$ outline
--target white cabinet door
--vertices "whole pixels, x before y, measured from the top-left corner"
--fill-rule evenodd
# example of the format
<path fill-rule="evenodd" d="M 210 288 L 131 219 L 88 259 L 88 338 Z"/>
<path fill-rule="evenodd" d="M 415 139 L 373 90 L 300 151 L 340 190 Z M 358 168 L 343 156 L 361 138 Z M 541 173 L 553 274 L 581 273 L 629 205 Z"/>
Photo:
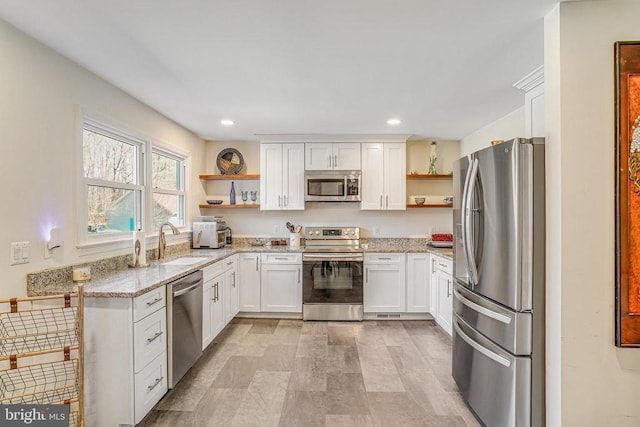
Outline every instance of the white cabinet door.
<path fill-rule="evenodd" d="M 436 256 L 430 255 L 429 265 L 430 267 L 429 273 L 430 281 L 430 289 L 429 308 L 429 312 L 436 320 L 437 315 L 438 289 L 436 285 L 437 281 Z"/>
<path fill-rule="evenodd" d="M 226 271 L 224 275 L 225 297 L 225 325 L 231 321 L 238 312 L 239 302 L 239 289 L 237 281 L 237 269 L 231 269 L 233 270 Z"/>
<path fill-rule="evenodd" d="M 361 150 L 360 143 L 334 143 L 333 146 L 334 165 L 333 169 L 338 170 L 361 170 Z"/>
<path fill-rule="evenodd" d="M 434 285 L 437 289 L 437 308 L 436 321 L 448 334 L 452 335 L 452 295 L 453 291 L 452 268 L 452 261 L 438 256 L 433 256 L 435 263 L 435 281 Z"/>
<path fill-rule="evenodd" d="M 239 311 L 246 312 L 260 312 L 260 253 L 241 253 L 239 257 Z"/>
<path fill-rule="evenodd" d="M 260 170 L 261 174 L 260 185 L 260 210 L 304 210 L 304 143 L 295 144 L 261 144 L 260 149 Z"/>
<path fill-rule="evenodd" d="M 224 306 L 224 274 L 220 274 L 213 279 L 212 287 L 210 297 L 210 320 L 212 337 L 215 338 L 219 332 L 225 327 Z"/>
<path fill-rule="evenodd" d="M 362 193 L 361 202 L 361 209 L 366 210 L 379 210 L 383 209 L 384 178 L 382 173 L 383 167 L 383 160 L 384 152 L 382 143 L 362 143 L 362 168 L 361 177 L 362 181 L 361 186 Z"/>
<path fill-rule="evenodd" d="M 202 342 L 203 350 L 212 342 L 213 338 L 211 326 L 211 307 L 212 305 L 211 300 L 213 297 L 214 290 L 212 289 L 213 281 L 209 280 L 203 284 L 203 313 L 202 336 Z"/>
<path fill-rule="evenodd" d="M 360 170 L 361 166 L 361 148 L 359 143 L 307 143 L 305 146 L 305 170 Z"/>
<path fill-rule="evenodd" d="M 405 312 L 405 282 L 404 265 L 400 266 L 391 264 L 387 265 L 382 264 L 378 265 L 365 265 L 364 302 L 364 312 Z"/>
<path fill-rule="evenodd" d="M 280 265 L 269 265 L 263 264 L 261 272 L 261 311 L 266 312 L 289 312 L 302 313 L 302 289 L 301 266 L 288 264 Z"/>
<path fill-rule="evenodd" d="M 282 203 L 282 144 L 260 144 L 260 210 L 280 210 Z"/>
<path fill-rule="evenodd" d="M 402 143 L 362 143 L 362 195 L 361 210 L 406 210 L 406 145 Z"/>
<path fill-rule="evenodd" d="M 406 210 L 406 144 L 402 143 L 386 143 L 384 146 L 384 182 L 385 210 Z"/>
<path fill-rule="evenodd" d="M 406 311 L 413 313 L 426 313 L 430 311 L 430 278 L 431 274 L 430 267 L 430 255 L 427 253 L 409 253 L 407 256 L 407 273 L 406 280 L 407 286 Z"/>
<path fill-rule="evenodd" d="M 283 175 L 282 179 L 283 185 L 283 205 L 282 209 L 287 210 L 304 210 L 304 197 L 305 193 L 304 184 L 304 144 L 300 143 L 294 144 L 283 144 L 283 156 L 282 169 Z"/>
<path fill-rule="evenodd" d="M 333 159 L 332 143 L 305 143 L 305 170 L 328 170 L 332 169 Z"/>

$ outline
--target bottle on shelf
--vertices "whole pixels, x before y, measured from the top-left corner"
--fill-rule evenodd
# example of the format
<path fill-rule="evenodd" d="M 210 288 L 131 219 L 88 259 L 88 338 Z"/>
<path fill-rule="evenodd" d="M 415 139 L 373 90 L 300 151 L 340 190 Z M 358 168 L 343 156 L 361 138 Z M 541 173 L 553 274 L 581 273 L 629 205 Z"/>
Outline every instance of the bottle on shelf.
<path fill-rule="evenodd" d="M 429 157 L 429 162 L 428 175 L 435 175 L 437 174 L 436 167 L 437 155 L 436 148 L 437 144 L 436 141 L 432 141 L 431 144 L 431 149 Z"/>
<path fill-rule="evenodd" d="M 231 182 L 230 199 L 230 205 L 235 205 L 236 203 L 236 194 L 235 190 L 234 181 Z"/>

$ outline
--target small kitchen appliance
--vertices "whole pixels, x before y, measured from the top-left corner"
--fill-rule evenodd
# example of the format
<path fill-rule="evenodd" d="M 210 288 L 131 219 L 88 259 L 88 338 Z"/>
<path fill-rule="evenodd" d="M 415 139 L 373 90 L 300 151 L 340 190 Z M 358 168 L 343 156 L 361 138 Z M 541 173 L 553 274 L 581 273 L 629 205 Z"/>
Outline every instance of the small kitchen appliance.
<path fill-rule="evenodd" d="M 226 233 L 227 227 L 226 222 L 219 219 L 212 221 L 201 221 L 193 222 L 192 229 L 192 248 L 213 248 L 215 249 L 224 247 L 226 244 Z"/>
<path fill-rule="evenodd" d="M 320 201 L 323 202 L 356 202 L 361 201 L 361 171 L 310 171 L 305 173 L 305 201 L 312 202 Z"/>
<path fill-rule="evenodd" d="M 361 321 L 363 317 L 363 256 L 359 238 L 359 227 L 307 227 L 305 231 L 305 247 L 303 255 L 303 320 L 344 321 Z"/>

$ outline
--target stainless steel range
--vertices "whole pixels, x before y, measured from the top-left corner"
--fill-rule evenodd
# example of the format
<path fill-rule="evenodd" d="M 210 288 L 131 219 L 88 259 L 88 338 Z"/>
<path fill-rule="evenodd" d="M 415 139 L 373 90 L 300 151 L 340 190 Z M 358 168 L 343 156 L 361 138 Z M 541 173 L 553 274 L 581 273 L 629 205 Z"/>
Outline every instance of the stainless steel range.
<path fill-rule="evenodd" d="M 361 321 L 363 317 L 363 256 L 359 238 L 359 227 L 307 227 L 305 231 L 305 249 L 303 255 L 303 320 L 332 320 Z"/>

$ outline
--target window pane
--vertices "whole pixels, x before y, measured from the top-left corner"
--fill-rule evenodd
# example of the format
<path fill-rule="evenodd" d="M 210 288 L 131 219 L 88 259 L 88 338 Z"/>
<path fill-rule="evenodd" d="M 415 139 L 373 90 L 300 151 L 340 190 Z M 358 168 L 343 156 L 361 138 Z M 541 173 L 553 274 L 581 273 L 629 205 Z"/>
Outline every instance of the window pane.
<path fill-rule="evenodd" d="M 88 186 L 88 192 L 87 196 L 88 204 L 88 212 L 87 225 L 89 234 L 98 234 L 102 233 L 130 231 L 134 230 L 137 206 L 138 203 L 136 195 L 136 191 L 106 187 Z"/>
<path fill-rule="evenodd" d="M 158 153 L 152 153 L 152 184 L 153 188 L 181 191 L 180 178 L 180 160 L 175 159 Z"/>
<path fill-rule="evenodd" d="M 83 129 L 83 164 L 85 177 L 132 184 L 135 183 L 136 147 L 132 145 L 95 132 L 87 129 Z"/>
<path fill-rule="evenodd" d="M 182 214 L 184 211 L 184 196 L 180 195 L 174 195 L 155 193 L 153 195 L 153 215 L 154 229 L 158 229 L 161 224 L 168 221 L 177 227 L 184 227 L 184 219 Z"/>

